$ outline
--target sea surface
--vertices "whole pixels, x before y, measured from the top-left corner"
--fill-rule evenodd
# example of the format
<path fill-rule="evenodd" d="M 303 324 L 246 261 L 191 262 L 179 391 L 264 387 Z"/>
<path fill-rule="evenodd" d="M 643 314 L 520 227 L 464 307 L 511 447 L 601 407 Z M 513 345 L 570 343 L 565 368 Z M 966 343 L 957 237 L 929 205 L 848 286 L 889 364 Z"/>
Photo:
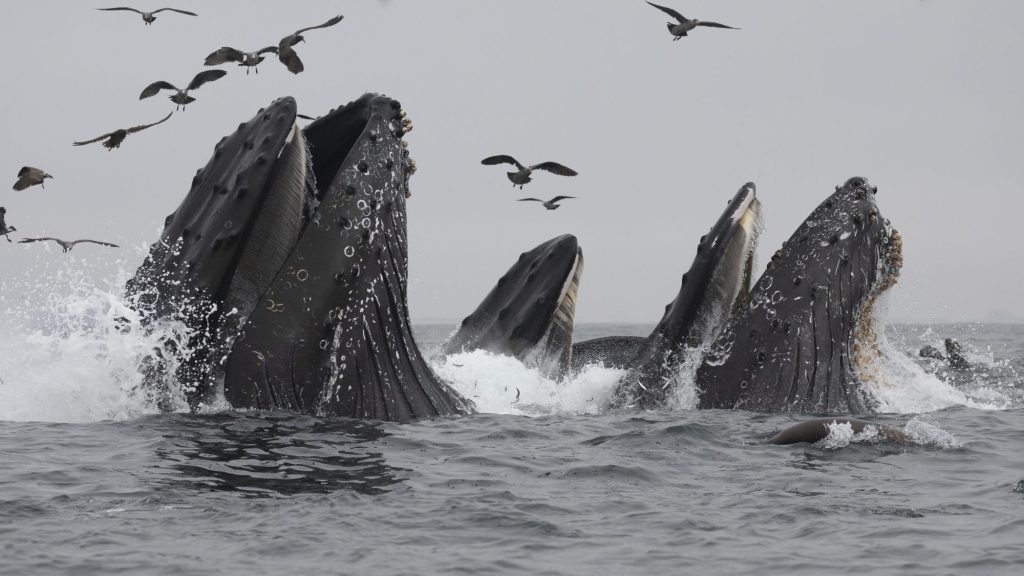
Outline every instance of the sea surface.
<path fill-rule="evenodd" d="M 818 445 L 767 446 L 762 441 L 802 416 L 692 410 L 694 390 L 682 385 L 673 409 L 660 412 L 611 412 L 605 404 L 620 372 L 595 365 L 563 383 L 546 380 L 514 360 L 475 352 L 438 361 L 436 369 L 476 402 L 481 414 L 398 425 L 273 413 L 243 413 L 221 410 L 202 415 L 157 413 L 137 392 L 137 359 L 153 344 L 140 334 L 116 329 L 118 303 L 95 290 L 49 309 L 50 317 L 22 319 L 39 327 L 12 329 L 12 301 L 3 302 L 7 330 L 0 339 L 0 575 L 49 574 L 744 574 L 1021 574 L 1024 562 L 1024 325 L 888 326 L 875 382 L 886 410 L 876 421 L 904 429 L 914 442 L 891 445 L 838 428 Z M 952 335 L 968 349 L 974 368 L 965 374 L 916 357 L 917 348 Z M 649 325 L 578 325 L 578 339 L 611 334 L 647 334 Z M 446 324 L 417 327 L 421 347 L 434 350 L 455 327 Z"/>

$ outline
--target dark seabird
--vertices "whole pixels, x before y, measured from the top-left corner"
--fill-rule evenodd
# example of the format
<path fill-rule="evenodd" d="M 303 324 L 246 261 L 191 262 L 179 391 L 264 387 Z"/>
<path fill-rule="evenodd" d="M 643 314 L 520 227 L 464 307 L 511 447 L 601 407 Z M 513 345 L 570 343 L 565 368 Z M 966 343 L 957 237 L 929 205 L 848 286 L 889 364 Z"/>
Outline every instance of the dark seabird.
<path fill-rule="evenodd" d="M 74 142 L 73 145 L 80 146 L 93 143 L 104 140 L 103 146 L 110 150 L 119 147 L 126 136 L 165 122 L 171 117 L 173 111 L 159 121 L 151 124 L 142 125 L 124 129 L 119 129 L 90 140 L 78 142 Z"/>
<path fill-rule="evenodd" d="M 42 241 L 53 241 L 60 245 L 64 253 L 70 252 L 74 246 L 80 243 L 92 243 L 108 247 L 119 248 L 119 246 L 111 243 L 87 239 L 83 239 L 72 241 L 66 241 L 61 239 L 48 237 L 41 237 L 39 238 L 26 238 L 19 241 L 19 243 L 30 243 Z"/>
<path fill-rule="evenodd" d="M 40 169 L 33 167 L 25 166 L 20 169 L 17 180 L 13 186 L 13 190 L 20 191 L 35 185 L 40 185 L 45 189 L 45 178 L 52 178 L 54 177 Z"/>
<path fill-rule="evenodd" d="M 192 12 L 173 8 L 163 8 L 149 12 L 141 11 L 137 9 L 128 7 L 114 7 L 110 8 L 103 8 L 97 9 L 103 11 L 130 11 L 140 14 L 146 25 L 150 25 L 155 21 L 157 12 L 170 11 L 192 16 L 197 16 L 197 14 Z"/>
<path fill-rule="evenodd" d="M 677 23 L 668 22 L 667 25 L 670 32 L 674 37 L 672 41 L 677 41 L 682 37 L 687 36 L 688 32 L 699 26 L 732 29 L 739 29 L 719 23 L 694 19 L 688 19 L 674 9 L 648 2 L 650 5 L 668 14 L 677 20 Z"/>
<path fill-rule="evenodd" d="M 4 235 L 8 242 L 12 242 L 9 237 L 8 234 L 17 230 L 14 226 L 8 226 L 5 221 L 6 207 L 0 207 L 0 235 Z"/>
<path fill-rule="evenodd" d="M 249 74 L 249 68 L 253 68 L 258 74 L 258 66 L 265 58 L 262 54 L 271 53 L 278 54 L 278 47 L 274 46 L 269 46 L 253 52 L 244 52 L 231 47 L 223 47 L 207 56 L 204 63 L 207 66 L 211 66 L 223 64 L 229 62 L 238 62 L 239 66 L 246 67 L 246 74 Z"/>
<path fill-rule="evenodd" d="M 304 70 L 304 65 L 293 48 L 297 43 L 305 41 L 301 33 L 311 30 L 330 27 L 335 25 L 342 20 L 345 16 L 339 15 L 320 25 L 301 29 L 292 34 L 285 37 L 280 40 L 278 48 L 278 56 L 280 61 L 285 64 L 289 71 L 298 74 Z"/>
<path fill-rule="evenodd" d="M 554 210 L 560 207 L 557 203 L 565 199 L 571 199 L 576 197 L 566 196 L 556 196 L 550 200 L 546 201 L 536 198 L 522 198 L 517 201 L 532 201 L 541 202 L 544 207 L 548 210 Z"/>
<path fill-rule="evenodd" d="M 481 163 L 485 165 L 512 164 L 518 168 L 518 172 L 508 172 L 507 176 L 514 186 L 518 185 L 522 189 L 523 186 L 531 181 L 531 175 L 534 170 L 544 170 L 558 175 L 567 176 L 577 176 L 577 172 L 561 164 L 554 162 L 545 162 L 528 167 L 523 165 L 513 157 L 506 155 L 497 155 L 483 159 Z"/>
<path fill-rule="evenodd" d="M 206 83 L 219 79 L 228 73 L 223 70 L 208 70 L 199 73 L 195 76 L 185 89 L 180 89 L 170 83 L 163 81 L 158 81 L 151 84 L 144 89 L 140 95 L 139 100 L 144 99 L 155 95 L 161 90 L 166 89 L 173 90 L 177 92 L 168 98 L 177 105 L 176 109 L 183 108 L 188 104 L 196 100 L 188 95 L 189 91 L 197 89 Z"/>

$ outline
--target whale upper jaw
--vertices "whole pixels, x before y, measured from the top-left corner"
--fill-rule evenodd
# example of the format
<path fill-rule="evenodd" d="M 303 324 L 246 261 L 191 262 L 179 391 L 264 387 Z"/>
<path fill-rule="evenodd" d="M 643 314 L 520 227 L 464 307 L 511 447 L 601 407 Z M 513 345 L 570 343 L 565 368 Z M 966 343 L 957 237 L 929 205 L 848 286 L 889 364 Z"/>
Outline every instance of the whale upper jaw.
<path fill-rule="evenodd" d="M 129 285 L 129 291 L 154 318 L 189 311 L 187 321 L 206 336 L 190 344 L 193 353 L 177 372 L 196 389 L 189 399 L 194 406 L 220 391 L 233 406 L 393 420 L 469 412 L 473 407 L 434 376 L 419 353 L 409 326 L 406 299 L 407 284 L 406 201 L 412 164 L 402 139 L 409 125 L 398 101 L 370 93 L 300 129 L 295 126 L 296 104 L 290 97 L 277 100 L 218 144 L 208 165 L 198 172 L 188 195 L 167 223 L 163 235 Z M 195 296 L 213 304 L 199 312 Z"/>
<path fill-rule="evenodd" d="M 811 213 L 768 264 L 768 268 L 753 287 L 747 306 L 731 320 L 723 335 L 716 341 L 697 373 L 697 385 L 703 390 L 700 401 L 701 408 L 740 408 L 764 412 L 793 411 L 808 413 L 869 413 L 877 404 L 865 388 L 862 376 L 877 352 L 873 308 L 879 296 L 897 282 L 902 261 L 901 235 L 881 216 L 875 198 L 876 189 L 863 178 L 851 178 Z"/>
<path fill-rule="evenodd" d="M 445 355 L 474 350 L 482 350 L 514 357 L 551 378 L 557 378 L 567 371 L 571 361 L 572 338 L 577 294 L 583 270 L 583 255 L 576 238 L 571 235 L 563 235 L 545 242 L 531 250 L 521 254 L 515 264 L 506 272 L 473 313 L 466 317 L 455 334 L 443 345 L 441 353 Z"/>

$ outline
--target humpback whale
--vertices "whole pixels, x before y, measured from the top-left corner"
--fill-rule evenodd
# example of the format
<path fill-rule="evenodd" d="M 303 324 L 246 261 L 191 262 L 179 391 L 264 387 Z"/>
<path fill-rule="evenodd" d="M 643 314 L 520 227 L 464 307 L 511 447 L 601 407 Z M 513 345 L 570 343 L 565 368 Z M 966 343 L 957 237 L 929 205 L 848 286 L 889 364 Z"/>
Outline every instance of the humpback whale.
<path fill-rule="evenodd" d="M 761 228 L 761 208 L 754 183 L 747 183 L 731 198 L 725 211 L 707 234 L 699 240 L 696 256 L 688 272 L 683 275 L 680 289 L 674 300 L 666 306 L 664 315 L 654 330 L 638 347 L 635 356 L 625 365 L 627 372 L 616 390 L 614 404 L 648 409 L 663 405 L 678 382 L 679 370 L 691 350 L 698 354 L 704 345 L 713 341 L 734 310 L 745 305 L 750 283 L 755 249 Z"/>
<path fill-rule="evenodd" d="M 125 291 L 150 323 L 166 318 L 183 319 L 192 329 L 187 351 L 173 369 L 176 380 L 186 386 L 185 398 L 194 409 L 222 396 L 235 408 L 286 409 L 305 413 L 397 421 L 471 412 L 473 406 L 432 373 L 410 330 L 407 302 L 407 264 L 406 208 L 411 163 L 404 141 L 404 114 L 398 101 L 369 93 L 300 129 L 296 124 L 296 102 L 289 97 L 277 100 L 216 145 L 211 160 L 197 172 L 186 198 L 167 219 L 163 232 Z M 151 372 L 160 376 L 160 362 Z M 176 353 L 172 346 L 161 355 Z"/>
<path fill-rule="evenodd" d="M 441 354 L 447 355 L 480 349 L 517 358 L 526 365 L 537 368 L 548 377 L 556 379 L 568 370 L 571 360 L 576 297 L 583 269 L 583 254 L 574 235 L 563 235 L 543 243 L 531 250 L 521 254 L 515 264 L 503 275 L 474 312 L 463 320 L 457 332 L 450 337 L 442 347 Z"/>
<path fill-rule="evenodd" d="M 701 408 L 739 408 L 760 412 L 845 413 L 873 412 L 876 402 L 864 388 L 861 373 L 878 354 L 872 308 L 880 294 L 896 283 L 902 263 L 902 241 L 899 233 L 881 216 L 875 199 L 877 191 L 866 179 L 854 176 L 811 213 L 767 265 L 767 270 L 755 284 L 747 304 L 732 320 L 708 352 L 696 376 Z"/>

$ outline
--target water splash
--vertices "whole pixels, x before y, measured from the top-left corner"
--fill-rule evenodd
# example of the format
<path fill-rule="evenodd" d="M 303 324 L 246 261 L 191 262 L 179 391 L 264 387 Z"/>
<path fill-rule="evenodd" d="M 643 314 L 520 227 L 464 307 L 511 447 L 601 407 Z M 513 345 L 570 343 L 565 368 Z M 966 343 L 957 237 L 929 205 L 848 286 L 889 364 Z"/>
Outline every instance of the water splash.
<path fill-rule="evenodd" d="M 859 376 L 863 381 L 867 390 L 879 403 L 878 412 L 904 414 L 930 412 L 959 405 L 988 410 L 1009 409 L 1012 404 L 1011 399 L 1001 391 L 984 386 L 979 386 L 969 390 L 959 388 L 926 371 L 909 356 L 897 348 L 890 340 L 888 330 L 877 330 L 877 354 L 869 362 L 859 365 Z M 874 309 L 875 315 L 883 315 L 887 309 L 887 301 L 884 297 Z M 874 320 L 880 326 L 885 325 L 879 317 Z"/>
<path fill-rule="evenodd" d="M 123 286 L 134 268 L 120 260 L 113 276 L 106 269 L 110 265 L 68 257 L 56 265 L 47 261 L 19 276 L 5 277 L 0 284 L 0 323 L 5 329 L 0 342 L 0 420 L 19 421 L 80 422 L 129 419 L 158 411 L 157 399 L 142 385 L 145 377 L 141 369 L 156 349 L 162 349 L 168 341 L 187 342 L 187 331 L 183 325 L 171 322 L 143 328 L 140 315 L 123 299 Z M 174 373 L 174 359 L 169 358 L 168 373 Z"/>

